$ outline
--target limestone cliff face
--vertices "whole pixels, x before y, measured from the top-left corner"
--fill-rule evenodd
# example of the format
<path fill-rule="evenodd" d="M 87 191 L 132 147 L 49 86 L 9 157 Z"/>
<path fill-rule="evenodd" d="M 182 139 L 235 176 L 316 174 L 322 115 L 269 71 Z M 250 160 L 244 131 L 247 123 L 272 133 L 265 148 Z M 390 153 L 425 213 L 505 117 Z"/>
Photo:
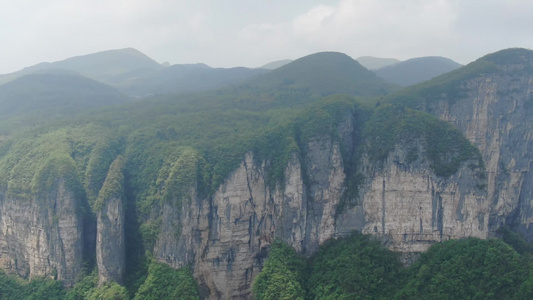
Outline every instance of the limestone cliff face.
<path fill-rule="evenodd" d="M 407 147 L 398 146 L 389 155 L 383 166 L 379 167 L 365 159 L 362 168 L 366 170 L 366 179 L 360 192 L 360 203 L 349 209 L 338 217 L 337 230 L 341 235 L 355 229 L 365 233 L 380 236 L 392 250 L 404 252 L 424 252 L 434 243 L 450 239 L 473 236 L 472 237 L 486 238 L 488 234 L 488 223 L 490 204 L 486 199 L 485 178 L 478 170 L 472 170 L 467 163 L 462 164 L 458 172 L 448 178 L 436 177 L 420 151 L 416 161 L 407 163 Z M 354 218 L 362 219 L 358 225 L 353 223 Z"/>
<path fill-rule="evenodd" d="M 491 202 L 486 200 L 486 180 L 479 170 L 470 168 L 471 162 L 465 161 L 456 173 L 447 178 L 438 177 L 431 170 L 422 145 L 418 145 L 418 160 L 407 163 L 406 154 L 412 145 L 398 145 L 379 167 L 365 156 L 356 164 L 365 179 L 359 188 L 358 202 L 339 210 L 345 188 L 346 171 L 343 157 L 352 156 L 358 140 L 353 116 L 348 116 L 337 128 L 337 140 L 327 136 L 317 136 L 304 143 L 301 156 L 294 152 L 285 169 L 284 182 L 271 189 L 267 183 L 268 161 L 256 161 L 252 152 L 247 153 L 240 166 L 230 174 L 214 194 L 206 199 L 199 196 L 195 182 L 191 185 L 186 195 L 167 202 L 155 210 L 153 218 L 161 222 L 160 232 L 154 250 L 155 258 L 174 267 L 191 265 L 195 276 L 200 283 L 202 296 L 211 299 L 250 299 L 253 279 L 259 272 L 273 240 L 280 239 L 302 253 L 313 254 L 320 244 L 333 237 L 341 236 L 356 230 L 380 236 L 394 250 L 409 252 L 424 251 L 435 242 L 468 236 L 487 237 Z"/>
<path fill-rule="evenodd" d="M 53 188 L 46 197 L 34 197 L 30 199 L 16 199 L 4 194 L 0 194 L 0 266 L 5 270 L 25 277 L 46 276 L 63 280 L 66 286 L 71 286 L 80 272 L 83 260 L 82 254 L 83 248 L 83 228 L 75 195 L 67 186 L 65 179 L 59 178 Z"/>
<path fill-rule="evenodd" d="M 120 157 L 115 160 L 111 166 L 106 179 L 100 192 L 99 198 L 96 205 L 98 209 L 97 216 L 96 255 L 99 279 L 100 286 L 105 282 L 112 281 L 122 284 L 125 266 L 125 262 L 124 205 L 123 186 L 124 178 L 122 173 L 123 165 L 122 158 Z"/>
<path fill-rule="evenodd" d="M 211 197 L 207 199 L 199 198 L 193 185 L 185 201 L 181 201 L 181 208 L 166 202 L 161 210 L 161 231 L 154 250 L 155 258 L 176 267 L 192 263 L 195 277 L 200 281 L 202 295 L 214 299 L 243 299 L 250 298 L 252 280 L 259 271 L 268 251 L 268 247 L 274 239 L 281 239 L 301 252 L 310 253 L 316 250 L 319 244 L 332 237 L 335 232 L 335 211 L 342 194 L 344 181 L 343 163 L 339 143 L 334 143 L 330 137 L 318 137 L 308 142 L 308 153 L 303 159 L 294 154 L 286 167 L 284 188 L 278 187 L 271 189 L 266 183 L 266 162 L 256 163 L 252 153 L 247 154 L 239 168 L 234 171 Z M 303 169 L 313 170 L 309 174 L 311 184 L 305 185 Z"/>
<path fill-rule="evenodd" d="M 465 136 L 480 149 L 483 155 L 488 175 L 488 193 L 487 198 L 490 203 L 490 209 L 489 228 L 494 229 L 505 223 L 515 226 L 533 241 L 533 205 L 533 120 L 531 116 L 533 112 L 533 75 L 530 70 L 533 66 L 533 59 L 529 57 L 519 64 L 511 64 L 501 67 L 501 72 L 477 77 L 463 82 L 459 88 L 463 91 L 462 96 L 453 99 L 443 94 L 441 100 L 427 107 L 428 111 L 441 118 L 452 123 L 464 132 Z"/>

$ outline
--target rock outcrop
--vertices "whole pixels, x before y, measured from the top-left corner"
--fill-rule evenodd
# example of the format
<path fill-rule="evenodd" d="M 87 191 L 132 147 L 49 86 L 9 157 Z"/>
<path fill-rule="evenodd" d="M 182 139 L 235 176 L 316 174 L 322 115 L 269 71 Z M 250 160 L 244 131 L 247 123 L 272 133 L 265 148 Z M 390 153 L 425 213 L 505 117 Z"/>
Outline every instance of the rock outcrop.
<path fill-rule="evenodd" d="M 111 165 L 105 181 L 95 204 L 97 211 L 96 257 L 100 285 L 106 282 L 114 281 L 122 285 L 125 267 L 125 246 L 124 223 L 125 214 L 124 207 L 124 191 L 123 160 L 120 155 Z"/>
<path fill-rule="evenodd" d="M 406 147 L 398 146 L 379 169 L 367 160 L 359 168 L 366 179 L 360 188 L 359 203 L 343 210 L 338 209 L 346 189 L 345 182 L 346 177 L 342 151 L 349 153 L 355 149 L 354 116 L 349 115 L 338 127 L 339 139 L 326 136 L 315 136 L 304 144 L 303 155 L 293 154 L 286 167 L 283 182 L 272 188 L 267 183 L 268 161 L 256 161 L 252 152 L 247 153 L 239 168 L 233 171 L 210 198 L 199 197 L 195 183 L 191 185 L 186 196 L 181 201 L 165 202 L 157 215 L 161 228 L 154 251 L 155 258 L 174 267 L 193 265 L 194 274 L 200 283 L 203 296 L 212 299 L 246 299 L 251 297 L 252 281 L 259 271 L 273 241 L 278 238 L 298 250 L 309 255 L 315 252 L 320 244 L 331 238 L 347 234 L 354 230 L 379 235 L 395 250 L 414 252 L 424 251 L 435 242 L 467 236 L 488 237 L 489 206 L 483 184 L 485 180 L 469 167 L 469 162 L 464 162 L 457 173 L 448 178 L 440 178 L 432 172 L 420 149 L 420 159 L 409 164 L 405 163 Z"/>
<path fill-rule="evenodd" d="M 450 122 L 460 129 L 468 139 L 480 149 L 485 163 L 488 179 L 488 192 L 487 199 L 490 203 L 489 229 L 493 230 L 504 224 L 511 225 L 526 235 L 528 239 L 533 240 L 533 207 L 533 120 L 531 116 L 533 110 L 533 56 L 529 50 L 516 49 L 517 54 L 512 61 L 497 66 L 498 72 L 483 74 L 461 82 L 456 88 L 460 93 L 455 96 L 444 94 L 437 100 L 427 105 L 426 110 L 442 119 Z M 497 53 L 488 56 L 487 60 L 495 60 Z"/>
<path fill-rule="evenodd" d="M 221 298 L 245 299 L 251 297 L 251 285 L 253 279 L 260 269 L 270 246 L 274 239 L 281 239 L 299 251 L 312 254 L 320 244 L 335 234 L 335 211 L 342 194 L 344 181 L 343 163 L 339 144 L 326 136 L 313 139 L 308 143 L 309 152 L 303 160 L 303 165 L 297 154 L 293 154 L 286 168 L 284 186 L 271 189 L 266 182 L 266 162 L 257 163 L 251 152 L 246 155 L 241 165 L 231 174 L 211 197 L 206 199 L 200 198 L 193 185 L 179 207 L 166 202 L 161 209 L 161 229 L 154 251 L 154 256 L 160 261 L 176 267 L 193 264 L 195 277 L 200 281 L 202 294 L 214 299 Z M 305 185 L 303 166 L 310 171 L 311 185 Z"/>

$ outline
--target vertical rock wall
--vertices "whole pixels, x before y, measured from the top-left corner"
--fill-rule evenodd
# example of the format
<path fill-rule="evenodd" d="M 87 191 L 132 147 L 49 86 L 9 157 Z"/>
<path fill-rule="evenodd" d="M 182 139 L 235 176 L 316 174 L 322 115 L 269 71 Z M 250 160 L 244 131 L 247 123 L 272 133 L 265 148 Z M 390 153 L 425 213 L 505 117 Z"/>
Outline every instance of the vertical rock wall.
<path fill-rule="evenodd" d="M 99 285 L 109 281 L 114 281 L 122 285 L 125 267 L 125 245 L 124 222 L 125 215 L 124 208 L 124 195 L 123 188 L 124 182 L 122 157 L 120 155 L 110 166 L 106 179 L 101 189 L 95 206 L 99 209 L 97 213 L 96 255 L 99 279 Z"/>
<path fill-rule="evenodd" d="M 506 76 L 499 75 L 488 75 L 465 81 L 461 87 L 464 92 L 463 96 L 456 99 L 444 98 L 428 108 L 428 111 L 445 120 L 450 122 L 462 130 L 467 138 L 478 147 L 483 155 L 488 177 L 488 193 L 487 197 L 490 202 L 490 215 L 489 228 L 494 229 L 505 223 L 515 226 L 533 240 L 532 218 L 533 190 L 532 166 L 533 162 L 533 88 L 533 76 L 529 75 L 524 76 L 522 69 L 529 66 L 511 66 L 502 69 Z"/>
<path fill-rule="evenodd" d="M 66 188 L 66 183 L 64 179 L 58 179 L 56 185 L 45 198 L 35 199 L 14 199 L 4 194 L 0 195 L 0 266 L 5 270 L 25 277 L 46 276 L 62 280 L 66 286 L 72 286 L 81 270 L 83 259 L 83 231 L 82 220 L 79 213 L 77 200 L 73 192 Z"/>
<path fill-rule="evenodd" d="M 268 252 L 268 248 L 274 239 L 280 239 L 289 244 L 299 251 L 310 253 L 316 250 L 319 244 L 332 237 L 335 232 L 335 211 L 344 188 L 344 174 L 340 146 L 328 137 L 319 137 L 308 142 L 308 154 L 301 159 L 294 153 L 286 168 L 284 188 L 278 187 L 272 190 L 266 183 L 266 161 L 258 164 L 250 152 L 246 155 L 240 167 L 233 171 L 211 198 L 201 200 L 192 186 L 189 196 L 181 201 L 182 207 L 178 208 L 169 203 L 164 203 L 160 216 L 162 221 L 161 230 L 154 251 L 154 256 L 160 261 L 178 267 L 193 263 L 195 277 L 200 281 L 202 294 L 212 299 L 250 299 L 253 278 L 257 275 Z M 309 186 L 305 183 L 301 160 L 311 172 Z"/>

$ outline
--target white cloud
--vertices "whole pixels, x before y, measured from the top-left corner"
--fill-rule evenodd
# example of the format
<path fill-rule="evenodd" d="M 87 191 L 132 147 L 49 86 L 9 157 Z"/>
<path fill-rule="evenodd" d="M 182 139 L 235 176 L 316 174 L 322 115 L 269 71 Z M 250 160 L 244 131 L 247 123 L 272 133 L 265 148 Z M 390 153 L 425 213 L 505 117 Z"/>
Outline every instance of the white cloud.
<path fill-rule="evenodd" d="M 293 22 L 293 31 L 296 36 L 302 36 L 307 39 L 312 40 L 323 34 L 324 28 L 328 22 L 327 23 L 328 19 L 332 17 L 336 10 L 336 8 L 329 6 L 324 5 L 320 5 L 313 8 L 304 14 L 296 17 Z"/>

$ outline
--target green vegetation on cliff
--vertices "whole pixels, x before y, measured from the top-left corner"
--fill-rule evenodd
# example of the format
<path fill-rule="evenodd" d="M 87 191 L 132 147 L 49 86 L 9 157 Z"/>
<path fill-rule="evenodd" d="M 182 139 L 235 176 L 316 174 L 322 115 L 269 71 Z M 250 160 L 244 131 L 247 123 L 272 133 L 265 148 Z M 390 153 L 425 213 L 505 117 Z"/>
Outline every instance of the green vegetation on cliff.
<path fill-rule="evenodd" d="M 398 105 L 382 105 L 375 110 L 365 128 L 366 145 L 370 160 L 378 161 L 386 159 L 389 153 L 400 143 L 414 147 L 408 161 L 414 161 L 418 155 L 417 142 L 422 145 L 430 166 L 437 176 L 447 177 L 457 172 L 461 164 L 469 160 L 474 160 L 478 167 L 484 168 L 480 151 L 466 139 L 460 131 L 451 125 L 428 114 Z"/>
<path fill-rule="evenodd" d="M 98 196 L 94 204 L 94 211 L 96 212 L 100 210 L 106 202 L 113 197 L 118 197 L 122 198 L 124 194 L 124 162 L 123 157 L 119 155 L 113 162 L 110 167 L 105 180 L 103 184 Z"/>
<path fill-rule="evenodd" d="M 451 104 L 466 98 L 467 86 L 467 82 L 472 79 L 479 78 L 486 80 L 486 77 L 498 74 L 508 76 L 521 76 L 525 74 L 533 74 L 533 51 L 519 48 L 503 50 L 487 55 L 465 66 L 422 83 L 408 87 L 384 97 L 382 102 L 400 104 L 402 104 L 410 108 L 431 112 L 435 104 L 439 101 L 444 100 Z"/>

